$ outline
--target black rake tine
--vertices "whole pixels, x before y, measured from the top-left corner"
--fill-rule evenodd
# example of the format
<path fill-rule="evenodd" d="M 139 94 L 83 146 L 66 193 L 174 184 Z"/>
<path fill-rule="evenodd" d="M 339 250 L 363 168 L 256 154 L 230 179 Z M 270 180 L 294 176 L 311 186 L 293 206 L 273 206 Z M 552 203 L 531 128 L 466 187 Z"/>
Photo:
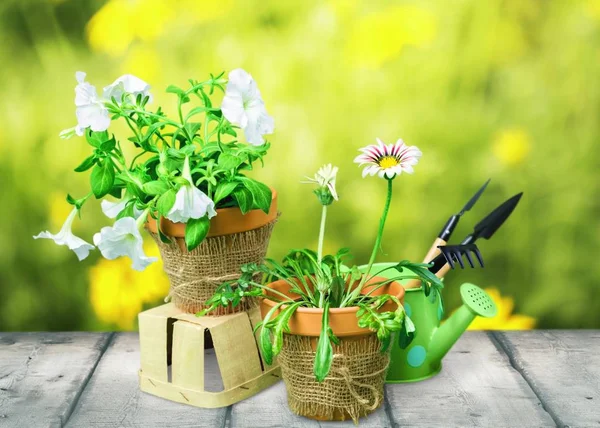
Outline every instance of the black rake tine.
<path fill-rule="evenodd" d="M 464 252 L 464 254 L 468 260 L 469 264 L 470 264 L 471 268 L 473 268 L 475 267 L 471 256 L 469 251 L 468 250 Z"/>
<path fill-rule="evenodd" d="M 478 248 L 479 247 L 475 247 L 474 252 L 482 268 L 484 267 L 484 263 L 480 252 Z"/>
<path fill-rule="evenodd" d="M 452 259 L 452 253 L 448 254 L 448 253 L 443 251 L 444 256 L 452 269 L 456 268 L 455 267 L 454 261 Z"/>
<path fill-rule="evenodd" d="M 465 267 L 461 256 L 461 252 L 460 247 L 459 250 L 458 248 L 454 254 L 454 255 L 459 263 L 462 269 L 466 268 Z"/>

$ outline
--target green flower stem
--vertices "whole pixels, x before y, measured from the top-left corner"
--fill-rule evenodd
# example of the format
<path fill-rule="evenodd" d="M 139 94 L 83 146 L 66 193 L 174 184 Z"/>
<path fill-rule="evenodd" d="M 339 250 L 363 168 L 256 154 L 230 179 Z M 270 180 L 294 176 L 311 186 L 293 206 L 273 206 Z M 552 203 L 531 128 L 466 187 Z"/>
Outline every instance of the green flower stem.
<path fill-rule="evenodd" d="M 354 300 L 360 293 L 366 282 L 376 258 L 378 250 L 380 249 L 385 224 L 391 203 L 392 197 L 393 179 L 387 179 L 387 195 L 382 216 L 380 220 L 378 232 L 375 243 L 367 268 L 364 272 L 358 287 L 351 293 L 348 296 L 339 307 L 345 307 L 350 302 Z"/>
<path fill-rule="evenodd" d="M 144 151 L 135 156 L 132 160 L 129 168 L 130 170 L 133 169 L 135 162 L 138 158 L 144 155 L 149 152 L 144 150 Z"/>
<path fill-rule="evenodd" d="M 147 218 L 150 208 L 146 208 L 138 218 L 136 221 L 136 224 L 139 230 L 145 223 L 147 219 Z"/>
<path fill-rule="evenodd" d="M 133 126 L 131 122 L 131 119 L 127 116 L 123 116 L 126 120 L 126 122 L 128 126 L 134 134 L 139 142 L 140 140 L 141 142 L 142 138 L 141 136 L 138 132 Z"/>
<path fill-rule="evenodd" d="M 146 115 L 150 117 L 153 117 L 160 120 L 164 122 L 165 124 L 170 125 L 179 129 L 182 129 L 182 126 L 178 123 L 172 120 L 171 120 L 164 116 L 153 113 L 135 108 L 130 110 L 132 112 L 142 115 Z M 126 116 L 128 115 L 124 115 L 122 116 Z"/>
<path fill-rule="evenodd" d="M 319 236 L 318 245 L 318 249 L 317 256 L 318 254 L 317 262 L 320 267 L 320 265 L 322 260 L 323 252 L 323 244 L 324 238 L 325 228 L 327 213 L 327 206 L 323 204 L 322 210 L 322 214 L 321 219 Z"/>

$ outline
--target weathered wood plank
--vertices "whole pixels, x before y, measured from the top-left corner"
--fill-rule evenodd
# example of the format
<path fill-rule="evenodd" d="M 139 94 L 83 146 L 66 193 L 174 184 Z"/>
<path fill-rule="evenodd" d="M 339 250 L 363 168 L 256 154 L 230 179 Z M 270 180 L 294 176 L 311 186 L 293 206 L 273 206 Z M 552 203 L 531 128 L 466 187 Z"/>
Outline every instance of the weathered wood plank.
<path fill-rule="evenodd" d="M 514 366 L 520 371 L 559 426 L 580 427 L 600 426 L 600 330 L 572 330 L 565 331 L 495 332 L 495 336 L 511 358 Z"/>
<path fill-rule="evenodd" d="M 472 426 L 489 427 L 522 427 L 555 426 L 553 421 L 527 383 L 511 365 L 507 356 L 485 332 L 468 332 L 463 335 L 444 359 L 442 372 L 433 378 L 421 382 L 386 386 L 388 408 L 394 423 L 400 426 L 454 427 Z"/>
<path fill-rule="evenodd" d="M 139 343 L 138 333 L 119 333 L 114 338 L 97 367 L 68 422 L 67 427 L 79 428 L 116 427 L 128 426 L 151 427 L 221 427 L 225 425 L 227 408 L 213 409 L 201 409 L 165 400 L 139 391 L 138 372 L 140 366 Z M 211 371 L 218 371 L 217 367 L 211 367 Z"/>
<path fill-rule="evenodd" d="M 1 428 L 42 427 L 61 427 L 68 418 L 76 401 L 79 396 L 104 350 L 111 334 L 107 333 L 0 333 L 0 424 Z"/>
<path fill-rule="evenodd" d="M 303 428 L 327 426 L 327 427 L 354 426 L 352 421 L 320 423 L 316 421 L 296 415 L 290 411 L 287 402 L 287 395 L 284 383 L 280 382 L 262 391 L 256 395 L 233 405 L 230 418 L 230 428 L 255 428 L 259 426 L 263 428 L 273 428 L 286 427 Z M 361 418 L 359 424 L 360 428 L 375 427 L 381 428 L 392 426 L 387 416 L 383 406 L 382 406 L 366 418 Z"/>

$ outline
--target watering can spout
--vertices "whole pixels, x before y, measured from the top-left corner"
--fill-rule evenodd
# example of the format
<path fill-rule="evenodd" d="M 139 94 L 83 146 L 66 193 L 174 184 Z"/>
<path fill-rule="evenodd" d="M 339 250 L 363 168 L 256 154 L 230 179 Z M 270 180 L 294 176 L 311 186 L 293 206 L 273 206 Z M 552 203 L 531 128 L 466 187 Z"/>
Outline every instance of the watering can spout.
<path fill-rule="evenodd" d="M 492 317 L 496 315 L 497 309 L 493 301 L 485 291 L 473 284 L 465 283 L 460 289 L 463 305 L 448 318 L 437 330 L 434 334 L 430 346 L 430 356 L 433 361 L 440 361 L 444 357 L 454 344 L 467 328 L 476 316 L 488 317 Z"/>

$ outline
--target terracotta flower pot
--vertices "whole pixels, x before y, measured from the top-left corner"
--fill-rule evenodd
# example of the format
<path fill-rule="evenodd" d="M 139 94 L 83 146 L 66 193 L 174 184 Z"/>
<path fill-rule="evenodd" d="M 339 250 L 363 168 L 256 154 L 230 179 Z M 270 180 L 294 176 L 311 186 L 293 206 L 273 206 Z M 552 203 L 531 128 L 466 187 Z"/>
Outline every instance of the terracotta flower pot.
<path fill-rule="evenodd" d="M 149 217 L 146 226 L 159 248 L 163 262 L 164 269 L 169 278 L 171 286 L 169 296 L 178 308 L 189 313 L 195 313 L 205 308 L 204 304 L 214 293 L 217 287 L 225 281 L 239 278 L 240 268 L 245 263 L 261 263 L 265 257 L 273 227 L 278 215 L 277 206 L 277 192 L 272 189 L 272 202 L 268 215 L 260 210 L 252 210 L 244 215 L 238 207 L 217 209 L 217 215 L 210 220 L 210 228 L 206 239 L 194 250 L 188 251 L 185 244 L 185 224 L 172 222 L 165 218 L 161 218 L 161 231 L 171 239 L 171 243 L 163 243 L 158 236 L 157 221 Z M 255 305 L 252 301 L 247 299 L 235 307 L 220 308 L 210 315 L 222 315 L 246 310 Z"/>
<path fill-rule="evenodd" d="M 356 422 L 359 417 L 369 414 L 382 404 L 385 380 L 389 359 L 389 352 L 381 353 L 381 345 L 374 332 L 358 326 L 357 307 L 331 308 L 329 314 L 330 325 L 334 333 L 340 340 L 340 345 L 334 345 L 334 358 L 330 373 L 322 383 L 316 381 L 313 371 L 315 353 L 321 329 L 323 309 L 313 308 L 298 308 L 291 317 L 289 323 L 290 333 L 284 335 L 284 344 L 278 358 L 288 395 L 288 403 L 292 411 L 303 416 L 319 420 L 343 420 L 351 418 Z M 372 295 L 390 294 L 396 296 L 402 303 L 405 291 L 400 283 L 393 282 L 374 291 Z M 281 279 L 268 286 L 294 299 L 300 297 L 290 292 L 290 285 Z M 263 319 L 276 303 L 267 297 L 275 295 L 266 291 L 266 298 L 262 299 L 260 306 Z M 367 284 L 360 294 L 366 294 L 373 288 L 370 284 L 386 280 L 381 277 L 374 277 Z M 392 302 L 387 302 L 379 312 L 394 311 L 398 306 Z"/>

